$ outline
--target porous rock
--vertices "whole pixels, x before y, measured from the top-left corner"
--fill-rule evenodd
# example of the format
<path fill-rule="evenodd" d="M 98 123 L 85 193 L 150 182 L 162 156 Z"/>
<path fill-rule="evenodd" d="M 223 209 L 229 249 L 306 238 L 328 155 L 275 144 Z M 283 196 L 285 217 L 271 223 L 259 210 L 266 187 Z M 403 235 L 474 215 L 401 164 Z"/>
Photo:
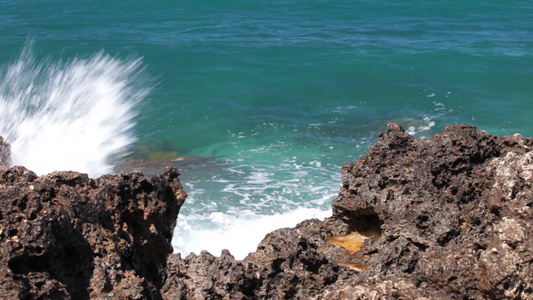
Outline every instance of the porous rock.
<path fill-rule="evenodd" d="M 160 290 L 165 280 L 167 256 L 172 250 L 170 244 L 179 209 L 186 197 L 178 178 L 178 170 L 168 167 L 162 175 L 146 177 L 139 173 L 103 176 L 97 179 L 89 179 L 86 174 L 71 172 L 56 172 L 40 177 L 23 167 L 0 168 L 0 295 L 5 299 L 161 299 Z"/>
<path fill-rule="evenodd" d="M 323 222 L 316 219 L 311 219 L 298 224 L 296 228 L 283 228 L 270 233 L 265 238 L 259 245 L 256 251 L 249 254 L 243 261 L 235 260 L 227 250 L 223 251 L 220 257 L 216 257 L 205 251 L 201 251 L 200 255 L 192 254 L 183 259 L 178 254 L 170 255 L 168 269 L 169 275 L 162 292 L 164 299 L 310 299 L 321 294 L 325 287 L 334 283 L 340 278 L 356 275 L 357 271 L 339 266 L 336 261 L 345 260 L 358 260 L 341 247 L 334 247 L 326 242 L 326 237 L 337 234 L 346 233 L 347 227 L 344 223 L 334 219 L 327 220 Z"/>
<path fill-rule="evenodd" d="M 302 222 L 293 228 L 282 228 L 268 234 L 255 251 L 242 260 L 235 260 L 227 250 L 217 257 L 205 251 L 182 258 L 179 254 L 171 254 L 170 242 L 178 211 L 185 198 L 176 169 L 167 169 L 162 176 L 145 177 L 138 173 L 103 177 L 93 180 L 82 174 L 70 172 L 54 173 L 40 177 L 22 167 L 0 168 L 0 293 L 4 298 L 79 299 L 93 298 L 114 299 L 371 299 L 531 299 L 533 295 L 533 140 L 519 135 L 504 137 L 488 134 L 468 125 L 451 125 L 428 140 L 418 140 L 409 135 L 397 124 L 391 123 L 364 156 L 343 166 L 341 191 L 333 201 L 333 216 L 323 221 L 313 219 Z"/>
<path fill-rule="evenodd" d="M 292 228 L 279 229 L 267 235 L 255 252 L 239 262 L 226 252 L 217 258 L 206 252 L 184 258 L 174 254 L 169 261 L 169 275 L 162 292 L 165 299 L 502 299 L 528 299 L 533 297 L 533 175 L 532 158 L 533 140 L 517 135 L 505 137 L 488 134 L 468 125 L 448 126 L 429 140 L 414 139 L 397 124 L 390 123 L 387 131 L 380 134 L 377 143 L 369 148 L 365 156 L 343 166 L 341 191 L 333 202 L 333 216 L 324 221 L 307 220 Z M 348 237 L 353 233 L 376 232 L 366 239 L 358 251 L 350 251 L 327 242 L 337 235 Z"/>
<path fill-rule="evenodd" d="M 428 141 L 410 137 L 398 124 L 390 124 L 387 132 L 381 133 L 377 144 L 369 148 L 367 155 L 342 168 L 343 188 L 333 203 L 334 216 L 343 220 L 353 228 L 364 227 L 365 223 L 379 221 L 382 233 L 380 239 L 370 239 L 361 250 L 369 265 L 367 272 L 338 286 L 360 285 L 373 291 L 384 282 L 405 282 L 413 287 L 407 290 L 415 293 L 416 297 L 467 299 L 531 298 L 533 294 L 533 213 L 532 168 L 533 140 L 517 135 L 506 137 L 492 135 L 468 125 L 451 125 Z M 395 295 L 399 297 L 407 291 L 398 291 Z M 335 286 L 329 290 L 335 293 Z"/>
<path fill-rule="evenodd" d="M 4 141 L 3 137 L 0 136 L 0 166 L 4 166 L 7 167 L 11 165 L 12 164 L 11 155 L 11 148 L 10 144 Z"/>

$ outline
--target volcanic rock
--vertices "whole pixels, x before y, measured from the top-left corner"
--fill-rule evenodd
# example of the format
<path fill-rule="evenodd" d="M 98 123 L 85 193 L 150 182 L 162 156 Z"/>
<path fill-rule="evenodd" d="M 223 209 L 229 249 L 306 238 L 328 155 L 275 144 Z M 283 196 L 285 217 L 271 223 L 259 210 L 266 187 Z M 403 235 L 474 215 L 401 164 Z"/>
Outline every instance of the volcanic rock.
<path fill-rule="evenodd" d="M 533 139 L 526 139 L 519 135 L 503 137 L 488 134 L 468 125 L 447 126 L 443 132 L 426 141 L 412 138 L 398 124 L 390 124 L 387 132 L 381 133 L 377 144 L 369 148 L 367 155 L 342 168 L 343 188 L 333 203 L 334 217 L 343 219 L 354 231 L 379 222 L 382 234 L 379 239 L 369 239 L 361 250 L 369 266 L 364 275 L 328 289 L 328 298 L 339 294 L 342 288 L 354 293 L 364 287 L 365 293 L 372 292 L 380 297 L 399 296 L 410 297 L 491 299 L 512 298 L 529 299 L 533 294 L 533 159 Z M 409 288 L 396 287 L 401 284 Z"/>
<path fill-rule="evenodd" d="M 140 172 L 90 179 L 82 173 L 59 172 L 40 177 L 22 167 L 0 168 L 0 293 L 5 299 L 88 299 L 391 299 L 533 299 L 533 140 L 517 135 L 505 137 L 488 134 L 468 125 L 451 125 L 428 140 L 414 139 L 397 124 L 391 123 L 364 157 L 343 166 L 341 191 L 333 201 L 333 216 L 323 221 L 313 219 L 302 222 L 293 228 L 282 228 L 268 234 L 255 251 L 242 260 L 237 260 L 226 250 L 218 258 L 205 251 L 182 258 L 180 254 L 171 254 L 170 243 L 178 212 L 185 198 L 176 169 L 166 168 L 164 175 L 145 177 Z"/>
<path fill-rule="evenodd" d="M 167 256 L 172 250 L 170 244 L 178 213 L 186 197 L 178 178 L 178 170 L 167 167 L 163 175 L 146 177 L 139 173 L 103 176 L 97 179 L 89 179 L 86 174 L 71 172 L 56 172 L 40 177 L 23 167 L 6 168 L 0 166 L 0 295 L 5 299 L 161 299 L 160 290 L 165 280 Z"/>
<path fill-rule="evenodd" d="M 178 254 L 171 255 L 167 269 L 169 273 L 162 291 L 164 299 L 503 299 L 531 299 L 533 295 L 533 140 L 518 135 L 503 137 L 488 134 L 468 125 L 449 126 L 429 140 L 418 140 L 409 135 L 397 124 L 391 123 L 386 132 L 381 133 L 376 144 L 368 149 L 367 155 L 343 166 L 341 191 L 333 203 L 333 216 L 324 221 L 307 220 L 292 228 L 279 229 L 267 235 L 255 251 L 241 261 L 234 260 L 227 251 L 217 258 L 206 252 L 182 259 Z"/>
<path fill-rule="evenodd" d="M 3 137 L 0 136 L 0 166 L 4 166 L 8 167 L 12 164 L 11 155 L 11 149 L 10 144 L 4 141 Z"/>

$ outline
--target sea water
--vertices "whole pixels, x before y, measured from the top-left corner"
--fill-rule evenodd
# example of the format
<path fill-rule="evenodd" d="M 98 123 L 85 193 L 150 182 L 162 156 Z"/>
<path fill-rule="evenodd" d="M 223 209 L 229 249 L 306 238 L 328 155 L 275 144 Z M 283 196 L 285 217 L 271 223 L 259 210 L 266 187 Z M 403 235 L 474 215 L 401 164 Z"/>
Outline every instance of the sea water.
<path fill-rule="evenodd" d="M 224 247 L 240 259 L 253 250 L 267 232 L 313 217 L 322 218 L 331 215 L 331 202 L 339 192 L 341 165 L 362 155 L 389 122 L 397 122 L 417 138 L 428 138 L 450 123 L 470 123 L 495 134 L 533 135 L 533 5 L 528 1 L 275 1 L 35 1 L 28 2 L 0 1 L 0 133 L 12 146 L 14 164 L 22 164 L 40 174 L 69 169 L 85 172 L 94 177 L 107 173 L 140 169 L 147 173 L 159 172 L 164 164 L 174 164 L 181 168 L 181 179 L 189 197 L 181 209 L 173 242 L 175 251 L 184 255 L 206 249 L 217 256 Z M 139 164 L 124 163 L 130 158 Z"/>

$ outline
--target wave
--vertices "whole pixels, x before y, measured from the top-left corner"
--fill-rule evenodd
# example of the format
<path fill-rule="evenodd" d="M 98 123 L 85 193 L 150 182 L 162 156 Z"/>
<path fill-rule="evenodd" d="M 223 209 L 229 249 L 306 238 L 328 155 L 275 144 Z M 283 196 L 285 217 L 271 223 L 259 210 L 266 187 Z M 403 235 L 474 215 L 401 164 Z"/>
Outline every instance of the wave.
<path fill-rule="evenodd" d="M 88 58 L 76 57 L 72 59 L 54 61 L 50 58 L 39 61 L 33 55 L 30 47 L 24 47 L 17 61 L 5 65 L 0 71 L 0 134 L 11 144 L 13 165 L 23 165 L 39 174 L 44 174 L 57 170 L 72 170 L 87 173 L 92 177 L 112 172 L 113 168 L 110 162 L 113 158 L 122 156 L 135 140 L 133 129 L 135 125 L 136 107 L 149 93 L 150 89 L 141 75 L 141 59 L 120 60 L 100 52 Z"/>
<path fill-rule="evenodd" d="M 219 255 L 223 249 L 229 249 L 232 255 L 237 259 L 243 259 L 251 252 L 255 251 L 256 247 L 266 234 L 274 230 L 285 227 L 293 227 L 298 223 L 306 219 L 313 218 L 323 219 L 327 217 L 331 216 L 331 210 L 323 210 L 316 208 L 308 208 L 302 207 L 286 213 L 270 215 L 264 215 L 246 214 L 246 212 L 239 216 L 236 216 L 219 212 L 214 212 L 207 216 L 201 216 L 197 215 L 189 216 L 180 215 L 172 243 L 174 248 L 174 252 L 179 253 L 183 256 L 193 253 L 199 254 L 199 251 L 205 250 L 214 255 Z"/>

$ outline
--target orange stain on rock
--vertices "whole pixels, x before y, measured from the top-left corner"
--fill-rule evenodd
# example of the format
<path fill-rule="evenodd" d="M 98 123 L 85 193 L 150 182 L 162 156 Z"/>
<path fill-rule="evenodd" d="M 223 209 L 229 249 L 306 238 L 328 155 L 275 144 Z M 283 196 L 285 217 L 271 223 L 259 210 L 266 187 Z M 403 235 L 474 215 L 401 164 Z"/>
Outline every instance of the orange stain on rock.
<path fill-rule="evenodd" d="M 360 250 L 363 245 L 365 240 L 370 237 L 380 237 L 380 232 L 373 230 L 369 230 L 360 232 L 355 231 L 350 233 L 346 235 L 339 235 L 330 237 L 327 241 L 332 245 L 336 246 L 340 246 L 350 252 L 350 254 L 355 255 L 358 250 Z M 348 267 L 354 270 L 363 272 L 367 270 L 369 266 L 360 262 L 350 261 L 338 261 L 338 264 L 344 266 Z"/>
<path fill-rule="evenodd" d="M 361 248 L 363 244 L 366 239 L 373 236 L 378 237 L 380 236 L 379 232 L 372 230 L 368 230 L 360 233 L 356 231 L 350 233 L 346 235 L 339 235 L 328 238 L 329 243 L 335 246 L 341 246 L 345 249 L 353 254 Z"/>

